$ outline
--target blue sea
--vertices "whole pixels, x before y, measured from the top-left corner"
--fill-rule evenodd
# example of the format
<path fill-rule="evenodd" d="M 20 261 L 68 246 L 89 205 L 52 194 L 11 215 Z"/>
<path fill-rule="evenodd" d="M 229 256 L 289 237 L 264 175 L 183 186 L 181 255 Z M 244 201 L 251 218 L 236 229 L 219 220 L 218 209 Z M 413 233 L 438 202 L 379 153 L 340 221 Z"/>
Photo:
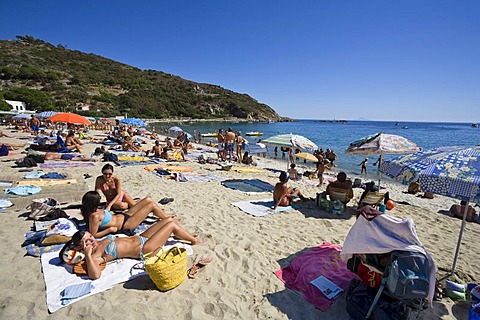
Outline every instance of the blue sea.
<path fill-rule="evenodd" d="M 194 130 L 202 133 L 217 132 L 220 127 L 225 130 L 230 127 L 235 131 L 241 131 L 243 136 L 247 138 L 250 142 L 280 134 L 289 133 L 299 134 L 308 138 L 325 150 L 329 148 L 334 150 L 338 157 L 336 161 L 337 166 L 349 174 L 358 174 L 360 170 L 359 164 L 365 157 L 345 154 L 345 150 L 350 143 L 363 137 L 379 132 L 401 135 L 411 140 L 423 149 L 444 146 L 451 146 L 460 145 L 471 146 L 480 144 L 480 128 L 473 128 L 470 123 L 452 123 L 406 122 L 384 121 L 349 121 L 345 123 L 335 122 L 325 122 L 317 120 L 301 120 L 294 122 L 254 123 L 211 122 L 173 123 L 169 124 L 161 123 L 153 123 L 157 130 L 161 128 L 168 128 L 173 125 L 181 127 L 185 131 L 192 134 Z M 253 137 L 246 137 L 245 132 L 262 132 L 263 136 Z M 368 156 L 370 165 L 376 160 L 378 156 Z M 375 171 L 375 167 L 369 166 L 372 178 Z M 269 156 L 273 156 L 273 147 L 269 147 Z M 388 155 L 384 158 L 392 158 Z M 202 143 L 208 141 L 203 139 Z"/>

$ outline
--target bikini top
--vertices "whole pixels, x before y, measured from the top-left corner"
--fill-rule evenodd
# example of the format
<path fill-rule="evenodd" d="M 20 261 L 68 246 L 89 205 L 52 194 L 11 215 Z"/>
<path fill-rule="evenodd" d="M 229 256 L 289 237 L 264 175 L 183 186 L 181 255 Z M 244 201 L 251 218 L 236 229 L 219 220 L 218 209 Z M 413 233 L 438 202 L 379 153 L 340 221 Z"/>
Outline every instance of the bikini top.
<path fill-rule="evenodd" d="M 113 182 L 111 186 L 108 185 L 106 181 L 102 186 L 102 188 L 105 192 L 106 191 L 110 189 L 116 189 L 115 181 L 113 179 Z"/>
<path fill-rule="evenodd" d="M 115 240 L 111 235 L 108 235 L 107 237 L 110 241 L 107 245 L 104 250 L 104 253 L 113 257 L 113 259 L 117 259 L 117 248 Z"/>
<path fill-rule="evenodd" d="M 106 210 L 104 210 L 104 217 L 99 227 L 99 228 L 103 228 L 104 227 L 111 221 L 112 217 L 112 215 L 110 211 Z"/>

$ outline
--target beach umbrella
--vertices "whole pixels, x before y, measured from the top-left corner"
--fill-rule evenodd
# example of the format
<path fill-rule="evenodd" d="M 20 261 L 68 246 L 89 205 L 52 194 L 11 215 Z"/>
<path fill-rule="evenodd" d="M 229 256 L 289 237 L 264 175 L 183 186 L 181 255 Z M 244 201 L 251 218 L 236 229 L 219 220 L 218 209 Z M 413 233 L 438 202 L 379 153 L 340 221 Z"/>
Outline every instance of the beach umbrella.
<path fill-rule="evenodd" d="M 58 113 L 47 119 L 53 122 L 61 122 L 73 124 L 90 124 L 90 121 L 84 117 L 78 114 L 72 113 Z"/>
<path fill-rule="evenodd" d="M 318 149 L 317 145 L 307 138 L 303 136 L 289 133 L 291 134 L 285 134 L 273 136 L 262 140 L 263 143 L 292 148 L 297 148 L 304 149 L 312 151 Z"/>
<path fill-rule="evenodd" d="M 294 157 L 298 158 L 313 162 L 318 162 L 318 158 L 312 154 L 305 152 L 301 152 L 294 155 L 296 156 Z"/>
<path fill-rule="evenodd" d="M 26 120 L 31 119 L 31 115 L 23 114 L 20 114 L 13 116 L 12 119 L 17 120 Z"/>
<path fill-rule="evenodd" d="M 358 155 L 380 155 L 380 163 L 383 162 L 383 154 L 407 154 L 417 152 L 421 150 L 415 143 L 408 139 L 398 135 L 388 134 L 382 132 L 364 137 L 351 143 L 344 153 Z M 380 188 L 381 176 L 380 170 L 378 170 L 378 184 Z"/>
<path fill-rule="evenodd" d="M 413 179 L 418 178 L 421 187 L 423 191 L 467 201 L 467 203 L 464 207 L 464 212 L 451 270 L 444 279 L 454 274 L 460 248 L 461 241 L 465 227 L 469 202 L 480 202 L 480 146 L 473 147 L 452 147 L 440 148 L 429 150 L 416 154 L 412 154 L 409 158 L 401 157 L 386 161 L 380 167 L 381 171 L 395 178 L 403 177 L 399 180 L 406 184 Z M 394 168 L 401 168 L 396 170 L 398 176 L 394 177 Z"/>
<path fill-rule="evenodd" d="M 147 125 L 143 120 L 136 118 L 126 118 L 121 120 L 120 119 L 120 123 L 134 126 L 142 127 L 146 127 Z"/>
<path fill-rule="evenodd" d="M 169 131 L 172 131 L 176 133 L 183 132 L 183 128 L 182 130 L 181 128 L 177 126 L 173 126 L 169 128 Z"/>
<path fill-rule="evenodd" d="M 36 114 L 36 117 L 40 119 L 45 119 L 49 118 L 58 113 L 59 112 L 53 111 L 43 111 L 43 112 Z"/>

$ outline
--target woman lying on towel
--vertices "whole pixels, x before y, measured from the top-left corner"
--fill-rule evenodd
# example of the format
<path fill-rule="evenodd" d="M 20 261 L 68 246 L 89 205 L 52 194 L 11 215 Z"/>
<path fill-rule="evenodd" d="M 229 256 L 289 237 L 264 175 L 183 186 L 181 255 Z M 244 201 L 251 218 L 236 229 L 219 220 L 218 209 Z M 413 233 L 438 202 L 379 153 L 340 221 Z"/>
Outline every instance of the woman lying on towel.
<path fill-rule="evenodd" d="M 113 174 L 114 169 L 112 165 L 108 164 L 105 164 L 102 169 L 102 175 L 97 177 L 95 184 L 95 189 L 99 194 L 103 193 L 106 198 L 107 203 L 106 208 L 108 210 L 112 209 L 117 210 L 125 210 L 132 207 L 136 202 L 129 194 L 122 190 L 122 186 L 119 177 Z"/>
<path fill-rule="evenodd" d="M 128 237 L 114 238 L 110 236 L 98 242 L 90 232 L 84 231 L 79 231 L 74 234 L 71 241 L 67 242 L 60 252 L 59 257 L 63 262 L 72 263 L 77 263 L 81 261 L 82 255 L 77 252 L 70 259 L 70 253 L 64 251 L 71 250 L 79 250 L 83 251 L 88 277 L 93 280 L 99 279 L 101 275 L 101 264 L 118 259 L 126 258 L 139 259 L 143 260 L 146 253 L 156 254 L 160 248 L 164 245 L 169 237 L 173 234 L 181 240 L 189 241 L 194 245 L 201 243 L 199 237 L 192 235 L 182 228 L 174 218 L 171 217 L 157 222 L 141 234 Z"/>
<path fill-rule="evenodd" d="M 99 207 L 101 198 L 97 191 L 89 191 L 83 196 L 82 200 L 81 213 L 88 226 L 90 233 L 96 237 L 102 237 L 108 234 L 127 229 L 133 230 L 143 222 L 151 211 L 154 215 L 162 219 L 166 219 L 173 216 L 167 215 L 150 197 L 146 197 L 139 201 L 127 211 L 124 213 L 114 214 L 107 209 L 99 209 Z"/>

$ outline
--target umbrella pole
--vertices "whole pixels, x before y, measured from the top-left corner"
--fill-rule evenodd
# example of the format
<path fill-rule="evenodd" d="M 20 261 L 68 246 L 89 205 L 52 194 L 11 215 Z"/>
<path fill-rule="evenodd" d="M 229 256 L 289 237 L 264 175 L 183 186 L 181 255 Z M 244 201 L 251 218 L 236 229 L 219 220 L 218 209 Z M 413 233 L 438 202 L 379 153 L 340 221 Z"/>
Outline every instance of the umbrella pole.
<path fill-rule="evenodd" d="M 440 281 L 445 279 L 448 278 L 454 274 L 458 257 L 462 238 L 466 223 L 466 219 L 469 207 L 469 203 L 467 200 L 467 202 L 464 209 L 463 217 L 460 231 L 459 236 L 457 243 L 453 261 L 452 265 L 451 270 L 448 274 L 441 278 Z"/>
<path fill-rule="evenodd" d="M 377 163 L 377 169 L 378 185 L 378 191 L 382 190 L 381 189 L 380 187 L 381 181 L 381 177 L 380 166 L 383 160 L 383 153 L 381 153 Z"/>

